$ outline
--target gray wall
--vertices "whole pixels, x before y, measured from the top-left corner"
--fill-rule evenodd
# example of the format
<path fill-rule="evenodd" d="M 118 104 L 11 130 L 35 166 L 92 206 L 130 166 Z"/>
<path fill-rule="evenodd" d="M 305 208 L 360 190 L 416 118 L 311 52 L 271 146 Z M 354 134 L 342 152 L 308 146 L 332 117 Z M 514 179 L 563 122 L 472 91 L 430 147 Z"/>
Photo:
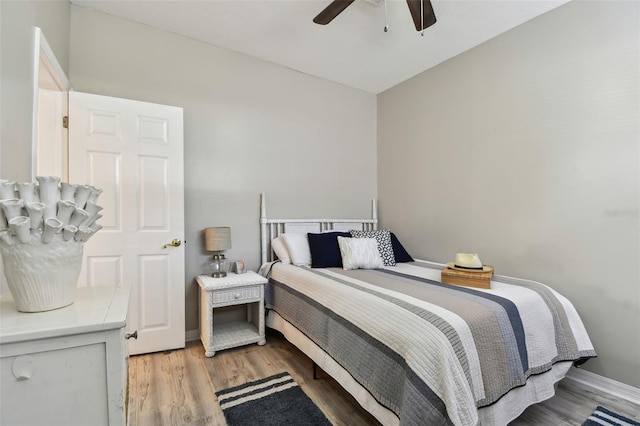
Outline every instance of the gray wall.
<path fill-rule="evenodd" d="M 67 72 L 69 61 L 69 47 L 70 5 L 68 1 L 13 1 L 1 0 L 0 5 L 0 97 L 0 178 L 20 181 L 31 181 L 32 145 L 33 60 L 34 26 L 40 27 L 63 69 Z"/>
<path fill-rule="evenodd" d="M 543 281 L 575 303 L 600 356 L 584 365 L 587 370 L 635 386 L 640 386 L 640 317 L 639 118 L 639 78 L 640 2 L 573 1 L 382 93 L 378 98 L 378 188 L 381 223 L 397 232 L 409 251 L 417 257 L 443 262 L 451 261 L 456 252 L 477 252 L 485 263 L 494 264 L 497 273 Z"/>
<path fill-rule="evenodd" d="M 78 91 L 184 107 L 185 166 L 186 330 L 198 329 L 197 285 L 193 277 L 207 271 L 207 256 L 202 239 L 203 228 L 213 226 L 231 226 L 233 248 L 225 253 L 229 259 L 244 259 L 250 269 L 259 268 L 259 192 L 266 192 L 268 213 L 271 217 L 334 216 L 368 217 L 371 199 L 376 196 L 376 96 L 296 72 L 289 69 L 109 15 L 73 6 L 71 13 L 71 55 L 69 80 Z"/>
<path fill-rule="evenodd" d="M 0 178 L 18 181 L 31 181 L 32 151 L 32 118 L 34 91 L 33 87 L 34 69 L 33 53 L 35 44 L 34 27 L 40 27 L 63 69 L 68 71 L 69 48 L 70 5 L 68 1 L 12 1 L 0 0 Z M 8 292 L 1 262 L 0 263 L 0 292 Z"/>

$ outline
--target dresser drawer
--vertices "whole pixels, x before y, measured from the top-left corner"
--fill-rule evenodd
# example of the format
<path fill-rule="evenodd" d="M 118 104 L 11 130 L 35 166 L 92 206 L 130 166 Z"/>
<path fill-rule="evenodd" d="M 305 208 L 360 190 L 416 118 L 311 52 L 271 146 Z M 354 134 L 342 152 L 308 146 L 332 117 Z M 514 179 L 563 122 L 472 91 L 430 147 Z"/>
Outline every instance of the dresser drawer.
<path fill-rule="evenodd" d="M 29 424 L 76 424 L 109 425 L 108 399 L 107 364 L 104 344 L 95 343 L 91 344 L 49 351 L 29 353 L 20 356 L 4 357 L 0 359 L 2 387 L 2 410 L 0 414 L 0 424 L 6 425 Z M 23 365 L 28 359 L 30 367 L 23 371 L 33 371 L 25 377 L 18 378 L 16 374 L 21 371 L 19 365 Z M 16 344 L 25 347 L 29 345 Z"/>
<path fill-rule="evenodd" d="M 242 287 L 225 290 L 219 290 L 213 291 L 210 295 L 212 305 L 216 305 L 225 304 L 229 305 L 239 303 L 245 303 L 249 301 L 256 301 L 261 299 L 261 292 L 264 286 L 258 285 L 254 286 Z"/>

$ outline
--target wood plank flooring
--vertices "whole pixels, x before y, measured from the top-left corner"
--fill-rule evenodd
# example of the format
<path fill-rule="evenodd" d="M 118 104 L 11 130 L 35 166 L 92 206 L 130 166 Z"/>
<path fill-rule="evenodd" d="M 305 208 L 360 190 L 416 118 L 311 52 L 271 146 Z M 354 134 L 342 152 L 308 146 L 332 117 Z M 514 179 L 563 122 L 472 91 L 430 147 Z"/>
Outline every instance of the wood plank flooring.
<path fill-rule="evenodd" d="M 252 345 L 218 352 L 213 358 L 206 358 L 201 342 L 189 342 L 184 350 L 133 356 L 129 358 L 129 396 L 128 400 L 129 426 L 155 425 L 226 425 L 224 417 L 215 397 L 216 391 L 285 371 L 289 372 L 334 425 L 379 425 L 377 421 L 370 415 L 330 377 L 321 372 L 319 380 L 312 380 L 312 362 L 280 334 L 268 329 L 266 346 Z M 566 426 L 580 425 L 599 404 L 635 419 L 640 418 L 640 406 L 564 380 L 552 399 L 528 408 L 511 426 L 543 425 Z"/>

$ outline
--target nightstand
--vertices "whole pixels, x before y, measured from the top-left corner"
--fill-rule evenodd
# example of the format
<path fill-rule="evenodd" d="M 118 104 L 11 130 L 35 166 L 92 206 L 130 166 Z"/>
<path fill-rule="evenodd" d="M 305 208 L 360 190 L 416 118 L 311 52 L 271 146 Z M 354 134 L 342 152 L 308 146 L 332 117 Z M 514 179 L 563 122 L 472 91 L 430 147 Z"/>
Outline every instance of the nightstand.
<path fill-rule="evenodd" d="M 196 279 L 200 287 L 199 297 L 200 301 L 200 335 L 205 351 L 205 357 L 213 357 L 216 351 L 254 343 L 265 345 L 264 306 L 264 286 L 267 282 L 266 278 L 252 271 L 241 274 L 228 273 L 226 277 L 216 279 L 206 275 L 200 275 Z M 246 305 L 246 321 L 235 321 L 223 324 L 214 324 L 214 309 L 235 305 Z"/>

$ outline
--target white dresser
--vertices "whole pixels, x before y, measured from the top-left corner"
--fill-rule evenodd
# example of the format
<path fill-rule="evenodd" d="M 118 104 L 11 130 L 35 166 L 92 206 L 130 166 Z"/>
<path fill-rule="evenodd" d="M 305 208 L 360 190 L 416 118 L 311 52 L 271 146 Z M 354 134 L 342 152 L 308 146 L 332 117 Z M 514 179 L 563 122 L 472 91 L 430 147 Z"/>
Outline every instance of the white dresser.
<path fill-rule="evenodd" d="M 37 313 L 22 313 L 17 311 L 10 294 L 3 294 L 0 298 L 0 425 L 122 425 L 126 424 L 127 352 L 125 337 L 130 288 L 121 286 L 102 286 L 77 289 L 76 300 L 72 305 L 52 311 Z"/>

